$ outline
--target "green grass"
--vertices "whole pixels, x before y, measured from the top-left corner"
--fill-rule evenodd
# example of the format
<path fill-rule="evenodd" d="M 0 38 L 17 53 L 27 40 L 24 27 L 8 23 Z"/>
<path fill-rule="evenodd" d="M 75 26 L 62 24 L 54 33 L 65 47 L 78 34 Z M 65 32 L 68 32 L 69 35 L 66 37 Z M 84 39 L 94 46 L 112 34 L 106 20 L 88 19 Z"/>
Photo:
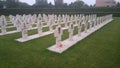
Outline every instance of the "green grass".
<path fill-rule="evenodd" d="M 30 30 L 28 31 L 28 35 L 33 35 L 38 33 L 38 30 L 36 29 L 32 30 Z M 44 27 L 43 30 L 43 32 L 45 32 L 49 31 L 49 27 Z"/>
<path fill-rule="evenodd" d="M 45 49 L 54 44 L 55 44 L 55 39 L 53 34 L 27 42 L 23 43 L 16 42 L 14 39 L 21 37 L 21 33 L 18 33 L 4 36 L 0 36 L 0 68 L 120 68 L 120 29 L 120 18 L 114 18 L 115 20 L 108 24 L 104 27 L 91 35 L 85 39 L 79 42 L 75 45 L 66 51 L 62 54 L 57 54 L 53 52 L 47 51 L 49 50 Z M 68 32 L 66 29 L 62 37 L 63 41 L 64 39 L 68 38 Z M 77 32 L 77 28 L 75 28 L 74 34 L 78 33 Z M 31 34 L 36 32 L 35 30 L 31 32 Z M 45 30 L 47 30 L 46 28 Z"/>
<path fill-rule="evenodd" d="M 15 26 L 11 23 L 10 23 L 8 24 L 6 25 L 8 26 Z"/>
<path fill-rule="evenodd" d="M 10 31 L 14 31 L 18 29 L 15 27 L 11 27 L 13 28 L 7 28 L 8 33 Z"/>
<path fill-rule="evenodd" d="M 5 29 L 8 31 L 6 32 L 17 30 L 16 27 L 11 27 L 13 28 L 9 28 Z M 0 28 L 0 32 L 1 34 L 1 30 Z"/>

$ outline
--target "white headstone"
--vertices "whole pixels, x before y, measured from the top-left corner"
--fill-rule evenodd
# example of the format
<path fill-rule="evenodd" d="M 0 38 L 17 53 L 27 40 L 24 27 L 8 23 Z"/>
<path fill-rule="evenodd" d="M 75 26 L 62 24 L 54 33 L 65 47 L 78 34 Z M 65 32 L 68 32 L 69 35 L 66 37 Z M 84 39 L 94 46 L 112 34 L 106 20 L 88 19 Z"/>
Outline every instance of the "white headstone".
<path fill-rule="evenodd" d="M 50 31 L 53 31 L 53 22 L 51 18 L 48 22 L 49 23 L 49 27 Z"/>
<path fill-rule="evenodd" d="M 1 27 L 1 31 L 4 35 L 6 32 L 6 26 L 7 24 L 6 19 L 4 15 L 2 15 L 1 18 L 1 24 L 0 22 Z"/>
<path fill-rule="evenodd" d="M 94 26 L 95 28 L 97 24 L 97 17 L 95 13 L 93 18 Z"/>
<path fill-rule="evenodd" d="M 58 48 L 61 43 L 61 39 L 62 40 L 61 38 L 63 33 L 61 26 L 60 25 L 55 29 L 54 34 L 54 35 L 56 39 L 56 45 Z"/>
<path fill-rule="evenodd" d="M 21 20 L 17 19 L 15 20 L 17 31 L 21 31 Z"/>
<path fill-rule="evenodd" d="M 84 26 L 85 30 L 85 33 L 87 33 L 88 27 L 88 16 L 86 16 L 85 19 L 85 28 Z"/>
<path fill-rule="evenodd" d="M 68 31 L 69 33 L 69 40 L 72 41 L 74 39 L 72 39 L 74 31 L 74 25 L 71 23 L 70 23 Z"/>
<path fill-rule="evenodd" d="M 42 21 L 40 20 L 37 21 L 38 30 L 38 34 L 42 34 L 42 28 L 43 24 L 42 26 Z"/>
<path fill-rule="evenodd" d="M 66 16 L 64 20 L 65 25 L 66 29 L 68 27 L 68 23 L 67 18 Z"/>
<path fill-rule="evenodd" d="M 89 24 L 89 29 L 91 29 L 94 22 L 93 21 L 92 15 L 89 15 L 88 24 L 89 22 L 88 26 Z"/>
<path fill-rule="evenodd" d="M 78 36 L 82 35 L 81 34 L 82 24 L 83 20 L 80 20 L 78 26 Z"/>
<path fill-rule="evenodd" d="M 25 39 L 28 37 L 28 31 L 27 28 L 28 30 L 26 23 L 24 21 L 22 24 L 22 38 Z"/>

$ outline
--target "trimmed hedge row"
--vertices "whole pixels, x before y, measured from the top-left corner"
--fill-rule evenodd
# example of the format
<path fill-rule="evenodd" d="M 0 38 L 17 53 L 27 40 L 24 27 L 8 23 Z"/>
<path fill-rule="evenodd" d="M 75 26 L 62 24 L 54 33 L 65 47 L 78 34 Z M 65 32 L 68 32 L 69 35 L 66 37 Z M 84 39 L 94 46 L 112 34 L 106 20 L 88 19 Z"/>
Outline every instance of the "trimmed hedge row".
<path fill-rule="evenodd" d="M 106 8 L 79 8 L 81 9 L 73 8 L 75 9 L 71 8 L 73 9 L 69 8 L 57 9 L 0 9 L 0 15 L 11 15 L 9 14 L 13 15 L 20 14 L 20 15 L 25 14 L 40 14 L 38 13 L 44 14 L 42 13 L 49 14 L 94 14 L 103 15 L 108 14 L 112 14 L 116 17 L 120 17 L 120 8 L 114 8 L 116 7 L 108 8 L 110 7 Z"/>

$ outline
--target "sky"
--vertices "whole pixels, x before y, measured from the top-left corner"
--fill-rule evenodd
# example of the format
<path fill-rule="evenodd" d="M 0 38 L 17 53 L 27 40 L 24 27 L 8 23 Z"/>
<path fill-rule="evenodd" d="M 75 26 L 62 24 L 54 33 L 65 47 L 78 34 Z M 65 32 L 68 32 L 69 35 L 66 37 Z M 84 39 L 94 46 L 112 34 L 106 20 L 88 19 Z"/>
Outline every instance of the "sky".
<path fill-rule="evenodd" d="M 94 5 L 96 0 L 81 0 L 83 1 L 87 4 L 90 5 Z M 35 0 L 20 0 L 21 2 L 25 2 L 29 4 L 29 5 L 33 5 L 35 2 Z M 72 2 L 77 1 L 75 0 L 64 0 L 64 3 L 66 3 L 70 4 Z M 48 0 L 48 2 L 52 2 L 54 5 L 54 0 Z M 118 2 L 120 2 L 120 0 L 115 0 Z"/>

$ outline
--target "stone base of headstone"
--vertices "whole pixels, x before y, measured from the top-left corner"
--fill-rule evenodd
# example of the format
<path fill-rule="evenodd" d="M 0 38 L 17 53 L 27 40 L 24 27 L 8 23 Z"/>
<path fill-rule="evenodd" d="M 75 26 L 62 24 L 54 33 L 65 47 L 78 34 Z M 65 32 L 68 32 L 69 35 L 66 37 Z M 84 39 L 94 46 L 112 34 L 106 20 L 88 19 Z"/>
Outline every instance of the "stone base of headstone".
<path fill-rule="evenodd" d="M 19 32 L 20 31 L 10 31 L 8 32 L 4 33 L 6 34 L 0 33 L 0 36 L 11 34 Z"/>
<path fill-rule="evenodd" d="M 5 27 L 8 28 L 14 28 L 16 26 L 7 26 L 9 27 Z M 0 27 L 0 29 L 1 29 L 1 28 Z"/>
<path fill-rule="evenodd" d="M 37 34 L 29 36 L 25 39 L 22 38 L 16 39 L 16 41 L 21 42 L 25 42 L 38 38 L 48 35 L 54 33 L 52 32 L 48 31 L 50 32 L 44 32 L 41 34 Z"/>
<path fill-rule="evenodd" d="M 0 36 L 4 35 L 13 34 L 21 31 L 15 30 L 14 31 L 10 31 L 5 33 L 6 34 L 0 33 Z M 30 29 L 28 30 L 31 30 L 38 29 L 36 28 L 38 27 L 34 27 Z"/>
<path fill-rule="evenodd" d="M 53 52 L 60 53 L 62 53 L 72 46 L 76 44 L 78 42 L 82 40 L 87 37 L 93 33 L 107 24 L 113 20 L 108 20 L 110 21 L 105 22 L 94 29 L 90 30 L 87 30 L 90 32 L 84 33 L 86 32 L 82 32 L 80 37 L 78 37 L 78 35 L 73 36 L 73 41 L 69 41 L 69 39 L 63 41 L 60 43 L 64 46 L 60 47 L 56 47 L 56 45 L 54 45 L 48 48 L 47 49 Z"/>
<path fill-rule="evenodd" d="M 16 39 L 16 41 L 21 42 L 25 42 L 38 38 L 48 35 L 53 33 L 53 31 L 49 31 L 47 32 L 42 32 L 42 34 L 37 34 L 29 36 L 25 39 L 22 38 Z M 67 28 L 62 28 L 62 30 L 65 30 L 69 28 Z"/>

